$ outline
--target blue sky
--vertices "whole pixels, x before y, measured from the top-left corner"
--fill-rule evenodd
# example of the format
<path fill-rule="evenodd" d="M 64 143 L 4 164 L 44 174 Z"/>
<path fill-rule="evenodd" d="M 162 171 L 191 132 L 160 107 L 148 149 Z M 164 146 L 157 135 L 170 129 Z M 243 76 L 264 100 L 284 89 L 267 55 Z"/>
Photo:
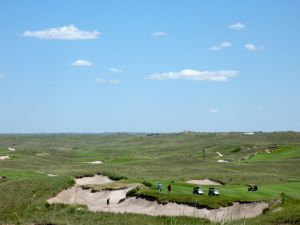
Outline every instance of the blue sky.
<path fill-rule="evenodd" d="M 175 132 L 184 130 L 205 131 L 256 131 L 300 130 L 300 71 L 299 67 L 300 51 L 300 2 L 295 0 L 257 1 L 167 0 L 163 1 L 113 0 L 65 1 L 1 0 L 0 5 L 0 133 L 25 132 L 117 132 L 121 131 L 138 132 Z"/>

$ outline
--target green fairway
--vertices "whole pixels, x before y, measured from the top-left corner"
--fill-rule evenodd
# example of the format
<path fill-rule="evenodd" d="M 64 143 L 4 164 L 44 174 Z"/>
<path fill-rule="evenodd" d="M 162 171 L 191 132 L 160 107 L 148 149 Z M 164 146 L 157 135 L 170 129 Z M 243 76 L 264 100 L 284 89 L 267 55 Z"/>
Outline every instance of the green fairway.
<path fill-rule="evenodd" d="M 267 161 L 277 161 L 290 159 L 294 160 L 295 159 L 300 158 L 300 147 L 298 146 L 293 146 L 291 147 L 282 147 L 273 151 L 269 151 L 267 150 L 264 152 L 256 154 L 249 159 L 248 162 Z"/>

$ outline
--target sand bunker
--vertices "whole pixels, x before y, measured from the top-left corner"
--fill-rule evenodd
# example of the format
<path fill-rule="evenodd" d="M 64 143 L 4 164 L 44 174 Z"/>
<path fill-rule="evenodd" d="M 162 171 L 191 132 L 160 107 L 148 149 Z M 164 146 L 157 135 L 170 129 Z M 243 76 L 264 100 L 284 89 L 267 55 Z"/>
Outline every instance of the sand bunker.
<path fill-rule="evenodd" d="M 103 164 L 103 162 L 101 161 L 95 161 L 91 162 L 86 162 L 84 163 L 91 164 L 97 164 L 95 165 L 99 164 Z"/>
<path fill-rule="evenodd" d="M 14 148 L 10 148 L 9 146 L 8 150 L 11 151 L 16 151 L 16 149 Z"/>
<path fill-rule="evenodd" d="M 192 180 L 186 181 L 186 183 L 200 185 L 221 185 L 220 183 L 216 182 L 213 181 L 208 179 L 203 179 L 205 180 Z"/>
<path fill-rule="evenodd" d="M 227 163 L 229 161 L 225 160 L 217 160 L 217 162 L 222 163 Z"/>
<path fill-rule="evenodd" d="M 215 158 L 219 158 L 225 156 L 219 152 L 215 152 L 219 155 Z"/>
<path fill-rule="evenodd" d="M 87 177 L 79 178 L 75 179 L 75 186 L 94 185 L 100 184 L 99 185 L 101 184 L 105 184 L 114 182 L 114 181 L 105 176 L 100 175 L 96 175 L 92 177 Z"/>
<path fill-rule="evenodd" d="M 47 153 L 39 153 L 35 155 L 39 156 L 49 156 L 51 154 Z"/>
<path fill-rule="evenodd" d="M 10 156 L 0 156 L 0 160 L 5 160 L 10 159 Z"/>
<path fill-rule="evenodd" d="M 55 177 L 59 175 L 53 174 L 47 174 L 47 176 L 51 177 Z"/>
<path fill-rule="evenodd" d="M 201 209 L 181 204 L 173 203 L 169 203 L 162 205 L 155 201 L 149 201 L 145 199 L 132 197 L 126 199 L 126 194 L 132 187 L 120 190 L 107 191 L 91 192 L 91 189 L 84 189 L 80 186 L 89 182 L 100 184 L 111 183 L 113 181 L 106 177 L 98 175 L 91 177 L 87 177 L 76 179 L 76 183 L 73 187 L 61 192 L 55 197 L 48 200 L 48 203 L 53 204 L 57 203 L 62 204 L 87 205 L 88 209 L 95 212 L 98 211 L 120 213 L 129 213 L 144 214 L 154 216 L 189 216 L 193 217 L 206 218 L 212 221 L 217 222 L 246 218 L 254 217 L 262 214 L 263 210 L 268 207 L 268 204 L 263 202 L 259 203 L 253 203 L 245 204 L 235 203 L 231 206 L 211 210 L 207 209 Z M 108 206 L 106 200 L 110 197 L 110 203 Z"/>
<path fill-rule="evenodd" d="M 49 174 L 42 172 L 38 171 L 38 173 L 46 175 L 50 177 L 55 177 L 59 175 L 53 174 Z"/>

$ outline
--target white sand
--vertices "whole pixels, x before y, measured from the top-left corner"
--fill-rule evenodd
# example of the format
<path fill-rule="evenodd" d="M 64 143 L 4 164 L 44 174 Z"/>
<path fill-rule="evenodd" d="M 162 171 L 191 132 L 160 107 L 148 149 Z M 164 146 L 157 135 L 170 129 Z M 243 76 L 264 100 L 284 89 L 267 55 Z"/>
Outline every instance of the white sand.
<path fill-rule="evenodd" d="M 51 154 L 48 153 L 39 153 L 35 155 L 39 156 L 47 156 Z"/>
<path fill-rule="evenodd" d="M 47 174 L 47 176 L 51 177 L 55 177 L 59 175 L 53 174 Z"/>
<path fill-rule="evenodd" d="M 8 150 L 11 151 L 16 151 L 16 149 L 14 148 L 10 148 L 9 146 Z"/>
<path fill-rule="evenodd" d="M 219 152 L 215 152 L 219 155 L 215 158 L 219 158 L 225 156 Z"/>
<path fill-rule="evenodd" d="M 0 160 L 5 160 L 10 159 L 10 156 L 0 156 Z"/>
<path fill-rule="evenodd" d="M 208 179 L 203 179 L 205 180 L 192 180 L 186 181 L 186 183 L 200 185 L 221 185 L 220 183 L 212 181 Z"/>
<path fill-rule="evenodd" d="M 79 178 L 75 179 L 75 186 L 91 185 L 96 184 L 105 184 L 114 182 L 114 181 L 105 176 L 100 175 L 96 175 L 92 177 L 87 177 Z"/>
<path fill-rule="evenodd" d="M 95 161 L 91 162 L 86 162 L 84 163 L 91 164 L 97 164 L 95 165 L 99 164 L 103 164 L 103 162 L 101 161 Z"/>
<path fill-rule="evenodd" d="M 267 206 L 268 208 L 268 203 L 261 202 L 259 203 L 252 203 L 244 204 L 234 203 L 233 206 L 217 208 L 212 210 L 206 209 L 201 209 L 181 204 L 174 203 L 160 204 L 155 201 L 149 201 L 144 199 L 132 197 L 126 199 L 126 193 L 132 188 L 110 191 L 101 191 L 93 193 L 89 190 L 85 190 L 79 185 L 86 184 L 91 180 L 92 183 L 102 184 L 113 182 L 109 178 L 100 175 L 93 177 L 88 177 L 76 179 L 76 185 L 73 187 L 61 192 L 55 197 L 48 200 L 48 203 L 53 204 L 57 203 L 64 204 L 87 205 L 88 209 L 95 212 L 98 211 L 120 213 L 129 213 L 144 214 L 154 216 L 189 216 L 193 217 L 206 218 L 214 222 L 220 222 L 253 217 L 260 215 Z M 107 205 L 106 200 L 110 197 L 110 204 Z"/>
<path fill-rule="evenodd" d="M 225 160 L 217 160 L 217 162 L 221 163 L 225 163 L 229 161 Z"/>

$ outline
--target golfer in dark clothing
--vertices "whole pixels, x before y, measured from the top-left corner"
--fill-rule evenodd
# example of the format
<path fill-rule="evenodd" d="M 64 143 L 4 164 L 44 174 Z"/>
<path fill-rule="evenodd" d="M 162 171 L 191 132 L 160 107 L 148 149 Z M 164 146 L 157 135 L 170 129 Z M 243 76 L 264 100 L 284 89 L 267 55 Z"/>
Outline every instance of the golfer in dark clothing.
<path fill-rule="evenodd" d="M 107 207 L 110 203 L 110 198 L 107 198 Z"/>
<path fill-rule="evenodd" d="M 167 188 L 168 190 L 169 193 L 171 190 L 172 189 L 170 183 Z"/>

